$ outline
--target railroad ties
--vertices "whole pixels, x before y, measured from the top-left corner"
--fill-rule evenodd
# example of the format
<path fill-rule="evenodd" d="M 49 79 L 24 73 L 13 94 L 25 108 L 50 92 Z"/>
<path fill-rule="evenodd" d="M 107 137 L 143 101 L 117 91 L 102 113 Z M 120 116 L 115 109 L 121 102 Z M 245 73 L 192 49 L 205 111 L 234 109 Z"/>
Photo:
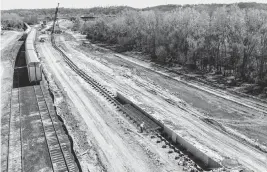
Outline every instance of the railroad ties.
<path fill-rule="evenodd" d="M 21 87 L 12 89 L 11 93 L 10 108 L 10 112 L 5 114 L 4 123 L 4 130 L 5 134 L 3 138 L 6 140 L 5 151 L 2 155 L 2 171 L 6 171 L 10 172 L 17 171 L 29 171 L 33 172 L 38 171 L 54 171 L 61 172 L 65 171 L 74 172 L 79 171 L 71 151 L 71 147 L 69 139 L 62 126 L 62 122 L 58 119 L 52 99 L 49 93 L 47 84 L 42 81 L 40 85 Z"/>
<path fill-rule="evenodd" d="M 63 129 L 61 125 L 62 125 L 58 120 L 56 114 L 51 97 L 50 96 L 48 89 L 44 89 L 44 86 L 34 86 L 34 88 L 41 117 L 43 123 L 43 127 L 48 147 L 51 160 L 54 171 L 72 171 L 74 172 L 78 170 L 74 161 L 71 157 L 71 155 L 69 151 L 70 149 L 68 142 L 68 138 Z"/>
<path fill-rule="evenodd" d="M 185 148 L 176 142 L 172 141 L 171 137 L 162 131 L 162 126 L 155 121 L 139 108 L 134 105 L 133 103 L 127 102 L 123 100 L 119 100 L 119 96 L 115 97 L 112 93 L 99 83 L 93 78 L 88 75 L 75 64 L 55 43 L 53 36 L 52 37 L 52 44 L 55 49 L 63 56 L 64 60 L 68 66 L 89 84 L 93 88 L 99 93 L 106 98 L 108 102 L 115 106 L 117 110 L 118 110 L 128 118 L 138 127 L 144 122 L 144 130 L 148 132 L 152 139 L 158 144 L 162 144 L 162 149 L 167 149 L 169 154 L 174 154 L 174 157 L 177 162 L 177 165 L 182 166 L 184 171 L 192 171 L 197 172 L 206 170 L 210 170 L 209 166 L 208 166 L 198 159 L 193 155 Z M 173 101 L 165 99 L 169 104 L 174 104 Z M 215 167 L 218 168 L 220 167 Z"/>
<path fill-rule="evenodd" d="M 56 50 L 60 52 L 68 66 L 81 77 L 89 84 L 98 92 L 103 96 L 112 104 L 125 113 L 127 117 L 129 117 L 138 127 L 143 121 L 145 124 L 145 130 L 150 131 L 155 131 L 160 129 L 162 128 L 147 116 L 137 109 L 131 105 L 129 104 L 123 105 L 116 99 L 114 95 L 103 86 L 96 81 L 96 80 L 89 76 L 83 71 L 78 68 L 78 67 L 61 49 L 57 47 L 55 43 L 52 41 L 53 46 Z"/>
<path fill-rule="evenodd" d="M 154 131 L 160 129 L 161 127 L 149 118 L 144 114 L 131 105 L 130 104 L 124 105 L 123 105 L 118 101 L 116 99 L 114 95 L 103 86 L 94 79 L 86 74 L 85 72 L 79 69 L 79 68 L 66 54 L 55 44 L 53 36 L 52 37 L 52 44 L 55 49 L 62 55 L 65 61 L 71 69 L 75 72 L 81 77 L 89 84 L 98 92 L 103 96 L 112 104 L 118 109 L 122 111 L 127 114 L 128 117 L 134 121 L 137 125 L 138 126 L 143 122 L 145 122 L 146 127 L 144 128 L 148 131 Z"/>

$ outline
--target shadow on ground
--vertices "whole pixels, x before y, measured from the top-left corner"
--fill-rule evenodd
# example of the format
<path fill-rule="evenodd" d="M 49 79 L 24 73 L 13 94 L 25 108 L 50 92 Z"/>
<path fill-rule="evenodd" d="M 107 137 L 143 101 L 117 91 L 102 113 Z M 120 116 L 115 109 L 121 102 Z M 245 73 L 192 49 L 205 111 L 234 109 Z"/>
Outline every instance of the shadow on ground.
<path fill-rule="evenodd" d="M 25 43 L 23 43 L 19 50 L 19 51 L 16 58 L 14 70 L 13 83 L 13 88 L 26 87 L 26 86 L 39 85 L 39 83 L 30 83 L 28 75 L 26 59 L 25 52 Z"/>

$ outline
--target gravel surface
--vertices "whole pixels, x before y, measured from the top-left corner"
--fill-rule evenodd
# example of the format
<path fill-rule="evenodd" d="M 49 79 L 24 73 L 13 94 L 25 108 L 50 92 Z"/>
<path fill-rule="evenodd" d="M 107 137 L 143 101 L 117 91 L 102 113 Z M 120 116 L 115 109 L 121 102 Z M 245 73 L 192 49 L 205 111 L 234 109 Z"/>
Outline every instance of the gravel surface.
<path fill-rule="evenodd" d="M 11 91 L 13 84 L 13 66 L 15 62 L 15 59 L 20 48 L 23 42 L 21 41 L 16 41 L 21 35 L 21 33 L 17 32 L 7 32 L 2 36 L 1 37 L 1 97 L 1 150 L 1 169 L 6 169 L 7 165 L 8 151 L 8 142 L 10 111 L 10 107 Z M 8 39 L 8 41 L 5 40 Z"/>
<path fill-rule="evenodd" d="M 72 40 L 68 38 L 66 42 L 65 37 L 61 36 L 56 40 L 61 47 L 79 67 L 115 93 L 117 91 L 121 92 L 142 108 L 159 120 L 163 121 L 167 125 L 172 128 L 184 138 L 192 143 L 199 149 L 205 152 L 216 160 L 222 162 L 226 159 L 236 159 L 241 166 L 258 171 L 267 170 L 266 162 L 267 158 L 264 152 L 266 148 L 266 111 L 259 106 L 253 100 L 232 95 L 232 94 L 198 84 L 182 81 L 179 77 L 173 76 L 166 71 L 159 71 L 155 72 L 153 67 L 148 64 L 129 57 L 114 53 L 108 50 L 104 50 L 94 45 L 90 45 L 86 48 L 81 46 L 81 42 Z M 252 127 L 248 128 L 246 124 Z"/>
<path fill-rule="evenodd" d="M 65 124 L 70 132 L 78 131 L 83 132 L 84 139 L 88 145 L 88 147 L 79 146 L 80 139 L 73 134 L 74 145 L 77 144 L 78 159 L 80 160 L 83 168 L 92 171 L 139 171 L 182 171 L 182 167 L 177 165 L 177 163 L 174 158 L 169 157 L 168 153 L 163 149 L 159 149 L 158 145 L 147 135 L 143 135 L 137 132 L 137 128 L 130 124 L 107 100 L 94 90 L 65 64 L 62 58 L 49 42 L 47 42 L 38 44 L 38 48 L 45 65 L 51 75 L 51 79 L 54 80 L 67 103 L 66 107 L 70 108 L 70 114 L 72 114 L 74 118 L 65 117 Z M 88 155 L 89 159 L 81 158 L 84 154 Z M 73 125 L 77 125 L 75 129 L 73 129 Z"/>

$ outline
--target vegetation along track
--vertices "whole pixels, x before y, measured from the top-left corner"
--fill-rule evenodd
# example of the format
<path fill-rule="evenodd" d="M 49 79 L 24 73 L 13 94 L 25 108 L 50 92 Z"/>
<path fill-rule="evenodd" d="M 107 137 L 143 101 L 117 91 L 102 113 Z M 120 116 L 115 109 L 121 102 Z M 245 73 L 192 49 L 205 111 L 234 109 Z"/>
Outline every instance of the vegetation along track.
<path fill-rule="evenodd" d="M 122 101 L 112 93 L 100 84 L 94 79 L 86 74 L 84 71 L 80 70 L 78 66 L 74 64 L 74 62 L 56 45 L 54 35 L 52 35 L 51 38 L 52 45 L 63 57 L 68 66 L 74 71 L 88 83 L 98 92 L 106 98 L 109 102 L 115 106 L 117 110 L 121 112 L 127 117 L 138 127 L 139 127 L 142 122 L 146 122 L 146 127 L 144 128 L 145 132 L 149 133 L 152 140 L 159 144 L 162 144 L 162 149 L 170 149 L 167 151 L 169 154 L 176 153 L 175 158 L 177 161 L 178 165 L 184 166 L 189 171 L 196 171 L 210 170 L 211 168 L 206 163 L 195 157 L 182 146 L 172 142 L 171 138 L 168 137 L 163 131 L 163 127 L 159 125 L 156 121 L 150 118 L 143 113 L 135 106 Z"/>

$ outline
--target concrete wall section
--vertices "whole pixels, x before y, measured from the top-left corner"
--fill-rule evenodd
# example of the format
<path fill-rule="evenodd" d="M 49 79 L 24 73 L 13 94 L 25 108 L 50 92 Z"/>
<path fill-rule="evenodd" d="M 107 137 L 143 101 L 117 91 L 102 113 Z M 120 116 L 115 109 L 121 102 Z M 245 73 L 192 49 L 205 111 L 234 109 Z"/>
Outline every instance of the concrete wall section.
<path fill-rule="evenodd" d="M 164 130 L 163 132 L 169 136 L 172 140 L 173 142 L 178 144 L 189 152 L 197 159 L 202 162 L 203 165 L 208 168 L 212 169 L 221 167 L 221 165 L 217 162 L 213 160 L 213 159 L 209 157 L 203 152 L 198 149 L 192 144 L 188 142 L 180 136 L 174 131 L 168 127 L 164 126 Z"/>
<path fill-rule="evenodd" d="M 163 124 L 162 122 L 157 120 L 149 114 L 142 109 L 136 105 L 131 101 L 125 97 L 120 93 L 117 92 L 117 100 L 124 104 L 130 104 L 138 110 L 140 111 L 156 123 L 163 128 L 163 133 L 167 135 L 167 137 L 171 138 L 172 142 L 177 144 L 181 147 L 185 149 L 186 151 L 191 153 L 194 157 L 196 159 L 202 163 L 205 168 L 209 169 L 213 169 L 221 167 L 221 165 L 217 162 L 215 161 L 203 152 L 195 147 L 194 145 L 190 143 L 180 136 L 172 129 Z"/>
<path fill-rule="evenodd" d="M 132 104 L 130 105 L 134 104 L 128 99 L 124 97 L 121 93 L 117 92 L 117 100 L 118 98 L 120 103 L 121 102 L 123 104 Z"/>
<path fill-rule="evenodd" d="M 124 102 L 124 104 L 129 104 L 131 105 L 138 110 L 144 114 L 154 122 L 159 125 L 159 126 L 163 128 L 164 127 L 163 123 L 160 122 L 149 114 L 142 109 L 136 105 L 131 101 L 122 95 L 121 93 L 117 92 L 117 100 L 118 98 L 120 102 Z"/>

